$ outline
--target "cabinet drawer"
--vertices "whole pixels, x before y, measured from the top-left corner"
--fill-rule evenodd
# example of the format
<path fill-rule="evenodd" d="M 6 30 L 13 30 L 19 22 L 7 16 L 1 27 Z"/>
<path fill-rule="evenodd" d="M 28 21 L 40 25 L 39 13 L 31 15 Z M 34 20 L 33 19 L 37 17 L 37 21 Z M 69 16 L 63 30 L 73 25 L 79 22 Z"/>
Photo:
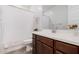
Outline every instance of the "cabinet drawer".
<path fill-rule="evenodd" d="M 53 54 L 53 48 L 50 47 L 39 41 L 37 41 L 37 54 Z"/>
<path fill-rule="evenodd" d="M 78 53 L 78 47 L 70 44 L 65 43 L 58 41 L 55 42 L 55 47 L 56 49 L 68 54 L 74 54 Z"/>
<path fill-rule="evenodd" d="M 45 37 L 39 36 L 37 36 L 37 40 L 38 40 L 51 47 L 53 47 L 53 40 Z"/>

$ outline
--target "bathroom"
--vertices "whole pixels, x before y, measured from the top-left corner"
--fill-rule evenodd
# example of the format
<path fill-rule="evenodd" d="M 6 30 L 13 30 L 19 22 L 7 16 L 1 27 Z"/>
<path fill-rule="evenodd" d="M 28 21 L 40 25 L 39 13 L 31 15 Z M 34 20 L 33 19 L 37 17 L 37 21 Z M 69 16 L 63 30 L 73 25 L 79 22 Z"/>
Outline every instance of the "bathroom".
<path fill-rule="evenodd" d="M 63 54 L 78 54 L 79 48 L 78 50 L 79 46 L 79 39 L 78 41 L 79 35 L 79 30 L 78 32 L 79 23 L 78 18 L 79 20 L 79 5 L 0 5 L 0 54 L 60 54 L 58 53 Z M 57 46 L 58 44 L 59 46 L 59 47 Z M 40 41 L 39 39 L 40 37 Z M 44 45 L 46 46 L 43 46 Z M 74 51 L 76 52 L 73 52 Z"/>

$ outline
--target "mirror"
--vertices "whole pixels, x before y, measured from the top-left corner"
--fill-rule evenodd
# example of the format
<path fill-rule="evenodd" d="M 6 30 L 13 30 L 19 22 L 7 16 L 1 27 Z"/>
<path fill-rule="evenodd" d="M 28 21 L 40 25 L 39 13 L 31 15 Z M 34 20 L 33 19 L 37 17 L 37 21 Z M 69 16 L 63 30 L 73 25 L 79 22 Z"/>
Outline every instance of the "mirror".
<path fill-rule="evenodd" d="M 75 24 L 79 25 L 79 5 L 69 5 L 68 8 L 68 24 Z"/>
<path fill-rule="evenodd" d="M 67 29 L 65 27 L 68 23 L 68 6 L 66 5 L 46 5 L 41 7 L 43 7 L 43 18 L 42 16 L 43 20 L 42 18 L 43 23 L 43 27 L 41 28 L 48 28 L 46 27 L 48 23 L 46 22 L 49 21 L 49 25 L 48 29 L 53 29 L 54 27 L 54 26 L 58 29 Z M 45 26 L 45 24 L 46 24 L 46 25 Z"/>
<path fill-rule="evenodd" d="M 49 27 L 48 27 L 49 29 L 53 29 L 54 28 L 53 25 L 58 29 L 67 29 L 67 25 L 74 25 L 74 24 L 78 25 L 78 28 L 79 28 L 79 5 L 44 5 L 44 6 L 42 6 L 43 7 L 43 19 L 42 20 L 45 20 L 45 22 L 43 21 L 43 27 L 42 28 L 44 27 L 44 28 L 48 28 L 46 27 L 47 25 L 44 25 L 45 23 L 47 24 L 46 21 L 48 21 L 49 20 Z M 47 20 L 47 19 L 49 19 Z M 45 17 L 45 18 L 44 17 Z M 47 18 L 46 17 L 47 17 Z M 45 19 L 46 18 L 46 19 Z"/>

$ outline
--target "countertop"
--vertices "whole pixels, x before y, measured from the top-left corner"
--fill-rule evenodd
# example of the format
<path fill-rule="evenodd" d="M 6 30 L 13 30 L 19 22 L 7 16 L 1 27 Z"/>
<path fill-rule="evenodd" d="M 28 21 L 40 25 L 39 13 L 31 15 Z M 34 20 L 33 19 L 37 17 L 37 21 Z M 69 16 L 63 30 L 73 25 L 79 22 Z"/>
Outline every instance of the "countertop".
<path fill-rule="evenodd" d="M 56 30 L 56 33 L 53 33 L 52 30 L 46 29 L 39 31 L 34 31 L 33 34 L 35 34 L 46 37 L 56 40 L 68 43 L 73 44 L 79 46 L 79 32 L 77 32 L 77 35 L 74 31 L 68 30 Z"/>

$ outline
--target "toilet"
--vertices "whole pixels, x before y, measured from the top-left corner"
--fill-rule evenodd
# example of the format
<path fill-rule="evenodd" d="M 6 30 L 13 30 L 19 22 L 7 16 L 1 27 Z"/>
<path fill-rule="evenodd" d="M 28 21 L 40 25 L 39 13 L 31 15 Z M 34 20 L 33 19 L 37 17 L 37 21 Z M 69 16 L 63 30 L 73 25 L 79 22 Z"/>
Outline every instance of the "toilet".
<path fill-rule="evenodd" d="M 24 44 L 26 48 L 26 53 L 29 53 L 27 54 L 32 53 L 32 39 L 27 39 L 29 40 L 24 40 Z"/>

